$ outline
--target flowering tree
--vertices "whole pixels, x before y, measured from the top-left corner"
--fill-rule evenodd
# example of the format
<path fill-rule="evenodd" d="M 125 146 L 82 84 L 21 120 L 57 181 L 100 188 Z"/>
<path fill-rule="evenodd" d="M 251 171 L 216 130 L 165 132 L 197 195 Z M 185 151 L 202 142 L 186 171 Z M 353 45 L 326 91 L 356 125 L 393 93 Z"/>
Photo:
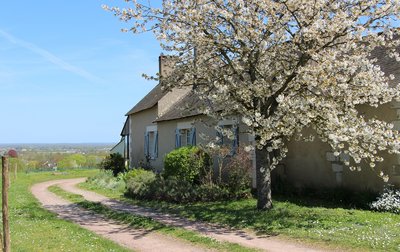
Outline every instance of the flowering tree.
<path fill-rule="evenodd" d="M 287 153 L 286 142 L 296 136 L 300 136 L 303 128 L 312 127 L 320 138 L 330 144 L 335 154 L 346 153 L 353 159 L 345 164 L 355 169 L 363 159 L 373 166 L 384 159 L 378 154 L 384 149 L 399 154 L 400 142 L 398 133 L 391 124 L 373 119 L 367 119 L 358 113 L 356 106 L 362 104 L 377 106 L 399 98 L 399 89 L 388 83 L 395 78 L 382 72 L 373 53 L 377 47 L 385 47 L 387 56 L 400 61 L 400 56 L 396 49 L 399 44 L 399 31 L 396 27 L 400 11 L 400 2 L 395 0 L 313 0 L 163 0 L 162 8 L 154 8 L 149 1 L 126 0 L 132 5 L 124 9 L 105 7 L 124 21 L 131 22 L 128 30 L 137 33 L 151 31 L 160 42 L 164 51 L 176 56 L 176 65 L 172 73 L 161 82 L 165 89 L 191 85 L 201 99 L 212 105 L 203 111 L 213 116 L 242 115 L 242 119 L 256 139 L 258 206 L 259 210 L 272 208 L 270 172 Z"/>

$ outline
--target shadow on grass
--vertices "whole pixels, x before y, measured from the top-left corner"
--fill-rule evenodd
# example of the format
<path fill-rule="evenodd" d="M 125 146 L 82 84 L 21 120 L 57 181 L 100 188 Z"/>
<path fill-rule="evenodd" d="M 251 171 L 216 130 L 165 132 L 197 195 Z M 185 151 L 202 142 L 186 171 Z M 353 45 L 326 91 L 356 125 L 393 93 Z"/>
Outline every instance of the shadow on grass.
<path fill-rule="evenodd" d="M 132 215 L 128 213 L 118 212 L 111 209 L 107 207 L 102 205 L 101 203 L 87 201 L 85 200 L 77 203 L 77 205 L 86 209 L 105 216 L 105 217 L 127 224 L 131 227 L 145 229 L 149 231 L 155 231 L 160 229 L 165 228 L 165 225 L 153 221 L 151 218 L 138 216 L 136 215 Z"/>
<path fill-rule="evenodd" d="M 350 198 L 343 200 L 347 194 L 345 190 L 337 192 L 329 192 L 322 195 L 326 198 L 311 197 L 287 196 L 278 195 L 274 197 L 274 208 L 268 211 L 260 211 L 256 209 L 256 200 L 254 199 L 220 202 L 203 202 L 187 204 L 182 204 L 154 201 L 133 200 L 129 199 L 132 203 L 166 212 L 172 213 L 193 220 L 197 220 L 225 225 L 235 228 L 253 228 L 258 234 L 275 235 L 292 231 L 289 230 L 308 230 L 313 229 L 317 230 L 334 228 L 338 223 L 345 223 L 354 224 L 354 218 L 363 219 L 364 214 L 357 214 L 352 210 L 357 209 L 362 209 L 361 205 L 374 197 L 374 194 L 366 193 L 362 195 L 358 194 L 348 194 Z M 352 201 L 353 198 L 360 196 L 360 199 Z M 367 211 L 364 213 L 373 213 Z"/>
<path fill-rule="evenodd" d="M 186 205 L 163 202 L 149 201 L 135 201 L 134 203 L 144 206 L 176 214 L 185 217 L 189 219 L 222 224 L 235 228 L 246 228 L 251 227 L 260 235 L 274 236 L 279 234 L 279 230 L 283 229 L 304 228 L 310 228 L 315 226 L 319 218 L 318 214 L 310 212 L 301 211 L 297 211 L 299 207 L 293 204 L 286 202 L 277 202 L 270 211 L 260 211 L 256 209 L 255 199 L 245 200 L 226 202 L 217 202 L 184 204 Z"/>

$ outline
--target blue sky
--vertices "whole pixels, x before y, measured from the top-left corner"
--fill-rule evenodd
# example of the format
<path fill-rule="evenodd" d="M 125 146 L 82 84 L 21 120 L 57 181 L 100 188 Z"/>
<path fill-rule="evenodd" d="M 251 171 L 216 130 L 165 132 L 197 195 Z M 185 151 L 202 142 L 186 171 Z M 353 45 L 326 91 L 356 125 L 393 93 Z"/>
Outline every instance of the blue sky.
<path fill-rule="evenodd" d="M 119 142 L 119 134 L 125 120 L 124 114 L 146 94 L 157 83 L 144 80 L 141 73 L 154 74 L 158 71 L 158 57 L 161 51 L 158 43 L 151 34 L 137 35 L 121 32 L 119 29 L 129 27 L 110 13 L 101 8 L 102 4 L 122 6 L 125 1 L 97 0 L 46 0 L 34 1 L 23 0 L 19 1 L 3 1 L 0 10 L 0 104 L 1 108 L 0 131 L 0 143 L 72 143 L 95 142 Z"/>

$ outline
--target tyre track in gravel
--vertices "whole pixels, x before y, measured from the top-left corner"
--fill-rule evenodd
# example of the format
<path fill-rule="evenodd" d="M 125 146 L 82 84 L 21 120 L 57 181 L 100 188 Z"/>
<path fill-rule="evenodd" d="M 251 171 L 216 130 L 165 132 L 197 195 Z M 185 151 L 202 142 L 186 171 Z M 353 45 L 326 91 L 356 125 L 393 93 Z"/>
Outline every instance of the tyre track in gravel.
<path fill-rule="evenodd" d="M 99 235 L 111 240 L 123 246 L 135 251 L 152 252 L 158 251 L 179 252 L 186 252 L 209 251 L 208 249 L 194 246 L 188 242 L 180 240 L 148 230 L 142 229 L 135 229 L 115 221 L 107 219 L 101 215 L 92 212 L 84 209 L 48 191 L 48 187 L 55 185 L 63 186 L 66 183 L 71 184 L 76 184 L 84 181 L 84 179 L 68 179 L 66 180 L 55 180 L 36 184 L 31 187 L 32 194 L 37 198 L 44 208 L 57 214 L 59 218 L 65 219 L 73 222 L 84 228 L 92 231 Z"/>
<path fill-rule="evenodd" d="M 152 209 L 128 204 L 120 201 L 111 199 L 91 191 L 88 191 L 77 188 L 77 184 L 84 182 L 86 178 L 76 179 L 64 180 L 64 182 L 58 184 L 62 189 L 69 192 L 83 196 L 86 200 L 100 203 L 114 210 L 151 218 L 154 220 L 169 226 L 179 227 L 196 232 L 219 241 L 226 242 L 236 243 L 246 247 L 259 249 L 264 251 L 277 252 L 287 251 L 300 252 L 337 251 L 338 250 L 332 250 L 322 249 L 299 243 L 285 240 L 269 236 L 260 236 L 249 231 L 234 229 L 197 221 L 191 221 L 184 218 Z"/>

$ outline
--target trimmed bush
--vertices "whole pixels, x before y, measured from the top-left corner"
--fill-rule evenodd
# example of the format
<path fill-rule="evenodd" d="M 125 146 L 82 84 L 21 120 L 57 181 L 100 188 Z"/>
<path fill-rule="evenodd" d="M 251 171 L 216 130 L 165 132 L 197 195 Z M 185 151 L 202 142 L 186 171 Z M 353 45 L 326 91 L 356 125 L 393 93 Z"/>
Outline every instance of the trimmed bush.
<path fill-rule="evenodd" d="M 125 165 L 125 161 L 122 155 L 118 153 L 112 153 L 103 160 L 100 165 L 100 168 L 106 170 L 111 170 L 114 176 L 117 177 L 119 173 L 122 173 L 126 171 Z"/>
<path fill-rule="evenodd" d="M 185 146 L 172 151 L 165 156 L 164 163 L 164 167 L 163 176 L 166 178 L 173 176 L 177 178 L 178 180 L 193 183 L 200 183 L 200 178 L 202 173 L 206 170 L 210 169 L 210 159 L 209 155 L 199 148 L 194 146 Z"/>

